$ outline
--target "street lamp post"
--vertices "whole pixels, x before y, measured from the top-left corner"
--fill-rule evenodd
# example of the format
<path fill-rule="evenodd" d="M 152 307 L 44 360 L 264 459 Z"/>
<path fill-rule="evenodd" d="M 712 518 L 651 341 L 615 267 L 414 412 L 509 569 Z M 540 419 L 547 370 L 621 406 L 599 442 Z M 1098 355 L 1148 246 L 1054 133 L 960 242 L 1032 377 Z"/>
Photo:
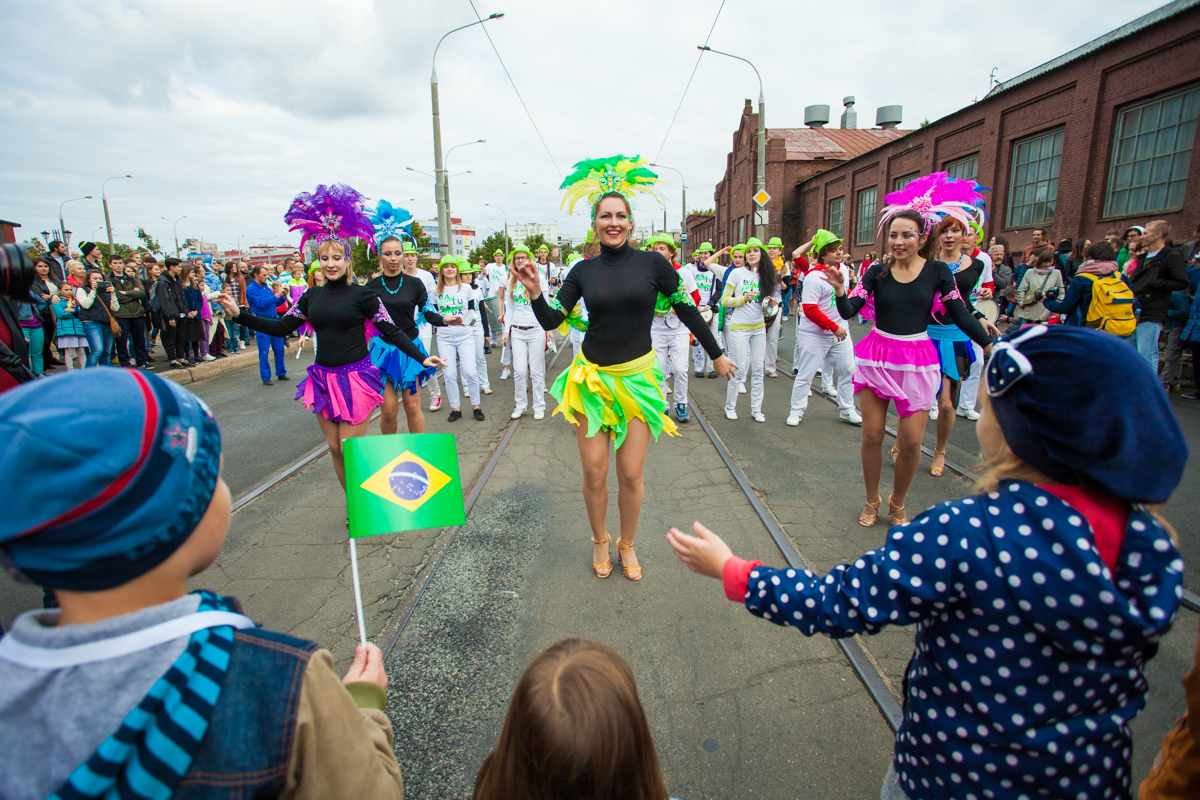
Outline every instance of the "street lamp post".
<path fill-rule="evenodd" d="M 114 250 L 114 246 L 109 213 L 105 191 L 105 185 L 108 180 L 119 179 L 128 179 L 133 176 L 127 174 L 122 176 L 116 176 L 104 179 L 102 183 L 102 201 L 109 246 L 109 256 L 112 257 Z"/>
<path fill-rule="evenodd" d="M 444 164 L 441 146 L 440 109 L 436 68 L 436 56 L 442 42 L 452 33 L 495 19 L 503 18 L 504 13 L 493 13 L 488 17 L 451 30 L 442 36 L 435 48 L 432 61 L 431 84 L 432 111 L 435 164 L 435 199 L 437 204 L 439 235 L 439 248 L 443 253 L 448 252 L 450 236 L 450 226 L 444 179 Z"/>
<path fill-rule="evenodd" d="M 715 50 L 707 46 L 702 45 L 697 48 L 702 51 L 707 51 L 739 60 L 751 66 L 754 70 L 760 85 L 758 123 L 756 192 L 765 191 L 765 102 L 761 77 L 756 67 L 748 60 L 739 56 Z M 761 241 L 766 238 L 764 224 L 758 223 L 756 227 L 756 235 Z M 756 220 L 760 218 L 756 211 Z"/>
<path fill-rule="evenodd" d="M 655 163 L 651 163 L 650 167 L 670 169 L 680 175 L 682 186 L 681 233 L 686 233 L 687 204 L 686 203 L 686 180 L 681 171 L 675 168 L 660 164 Z M 686 242 L 681 242 L 681 251 L 686 251 Z M 681 257 L 681 261 L 687 257 L 685 252 Z M 664 227 L 666 227 L 665 218 L 664 220 Z"/>
<path fill-rule="evenodd" d="M 60 205 L 59 217 L 60 225 L 59 231 L 62 237 L 64 246 L 69 250 L 69 234 L 70 232 L 65 229 L 65 225 L 63 219 L 63 208 L 67 203 L 74 202 L 85 199 L 92 199 L 91 195 L 86 196 L 65 201 Z"/>
<path fill-rule="evenodd" d="M 508 245 L 509 241 L 507 221 L 506 212 L 501 208 L 485 202 L 484 206 L 494 208 L 502 213 L 504 220 L 504 242 L 503 240 L 505 255 L 505 262 L 507 263 L 509 254 L 508 251 Z"/>
<path fill-rule="evenodd" d="M 175 245 L 175 258 L 179 257 L 180 250 L 177 231 L 177 223 L 186 217 L 186 215 L 173 221 L 165 217 L 160 217 L 164 220 L 170 222 L 173 226 Z"/>

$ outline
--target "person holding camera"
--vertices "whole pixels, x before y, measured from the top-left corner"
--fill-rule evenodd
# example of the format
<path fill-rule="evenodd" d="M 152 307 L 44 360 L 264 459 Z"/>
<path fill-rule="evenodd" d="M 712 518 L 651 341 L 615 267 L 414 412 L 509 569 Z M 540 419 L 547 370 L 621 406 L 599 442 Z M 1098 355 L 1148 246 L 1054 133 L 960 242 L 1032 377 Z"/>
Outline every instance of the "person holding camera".
<path fill-rule="evenodd" d="M 77 315 L 82 322 L 89 346 L 86 366 L 110 365 L 114 343 L 114 326 L 119 332 L 120 328 L 112 316 L 120 307 L 112 283 L 106 280 L 102 270 L 97 267 L 90 267 L 85 273 L 83 285 L 75 290 L 75 296 L 78 306 Z"/>
<path fill-rule="evenodd" d="M 1048 248 L 1037 248 L 1031 254 L 1032 268 L 1026 271 L 1023 276 L 1017 292 L 1019 305 L 1014 315 L 1025 323 L 1048 324 L 1051 320 L 1052 312 L 1041 303 L 1048 293 L 1055 297 L 1063 288 L 1062 273 L 1056 268 L 1055 253 Z"/>

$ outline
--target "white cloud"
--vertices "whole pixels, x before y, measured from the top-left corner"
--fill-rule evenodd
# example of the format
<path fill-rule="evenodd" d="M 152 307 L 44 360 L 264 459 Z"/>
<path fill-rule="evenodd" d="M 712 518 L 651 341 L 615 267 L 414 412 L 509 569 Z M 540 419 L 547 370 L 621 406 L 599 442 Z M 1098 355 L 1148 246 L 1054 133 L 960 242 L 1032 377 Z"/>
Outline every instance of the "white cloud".
<path fill-rule="evenodd" d="M 237 239 L 293 241 L 281 219 L 293 194 L 336 180 L 408 208 L 419 218 L 433 216 L 432 180 L 404 168 L 433 172 L 428 76 L 433 48 L 442 34 L 475 18 L 466 0 L 441 3 L 295 0 L 45 0 L 0 7 L 8 49 L 0 67 L 0 180 L 0 217 L 23 223 L 23 236 L 54 226 L 61 201 L 90 193 L 97 199 L 68 205 L 64 213 L 77 241 L 103 225 L 99 182 L 111 175 L 132 173 L 136 179 L 107 184 L 115 237 L 128 242 L 141 224 L 162 240 L 171 240 L 170 225 L 159 218 L 188 215 L 179 232 L 231 246 Z M 836 121 L 843 95 L 857 96 L 860 125 L 869 125 L 879 104 L 903 103 L 906 126 L 945 115 L 986 92 L 992 67 L 1002 79 L 1016 74 L 1155 8 L 1157 1 L 1034 3 L 956 8 L 952 21 L 942 5 L 925 0 L 901 4 L 870 0 L 824 6 L 744 0 L 726 3 L 710 45 L 751 59 L 762 72 L 770 127 L 800 127 L 805 105 L 827 103 Z M 481 15 L 503 10 L 505 18 L 485 23 L 563 173 L 580 159 L 620 152 L 655 158 L 720 0 L 611 0 L 606 6 L 575 0 L 475 0 Z M 473 171 L 451 181 L 452 211 L 482 232 L 501 226 L 502 216 L 484 203 L 504 208 L 510 223 L 558 219 L 568 233 L 581 234 L 587 219 L 559 212 L 559 173 L 548 158 L 479 25 L 447 38 L 438 57 L 444 148 L 484 137 L 488 143 L 457 150 L 449 158 L 450 172 Z M 710 207 L 744 98 L 757 96 L 757 82 L 748 66 L 710 53 L 703 60 L 660 159 L 685 172 L 691 208 Z M 677 226 L 680 204 L 678 176 L 664 170 L 668 221 Z M 644 199 L 638 218 L 662 223 L 662 207 Z"/>

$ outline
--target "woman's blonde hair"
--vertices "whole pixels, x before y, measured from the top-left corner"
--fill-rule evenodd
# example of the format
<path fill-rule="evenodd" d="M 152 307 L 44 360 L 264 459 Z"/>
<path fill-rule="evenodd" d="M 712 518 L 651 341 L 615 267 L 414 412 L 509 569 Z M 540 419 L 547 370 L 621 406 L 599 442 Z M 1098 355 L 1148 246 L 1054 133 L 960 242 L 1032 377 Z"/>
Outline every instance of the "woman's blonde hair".
<path fill-rule="evenodd" d="M 346 247 L 341 241 L 334 239 L 328 239 L 321 242 L 317 247 L 317 255 L 320 256 L 336 248 L 340 249 L 343 254 L 349 259 L 349 257 L 346 253 Z"/>

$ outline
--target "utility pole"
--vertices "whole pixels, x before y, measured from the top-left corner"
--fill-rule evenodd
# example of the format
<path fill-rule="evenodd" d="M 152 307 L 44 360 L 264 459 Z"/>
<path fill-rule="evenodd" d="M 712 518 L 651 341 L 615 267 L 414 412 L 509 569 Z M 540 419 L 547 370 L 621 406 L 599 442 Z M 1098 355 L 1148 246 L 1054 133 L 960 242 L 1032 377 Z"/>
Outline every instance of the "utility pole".
<path fill-rule="evenodd" d="M 766 132 L 765 117 L 765 103 L 762 80 L 757 68 L 747 59 L 700 45 L 698 49 L 722 55 L 742 61 L 752 67 L 760 84 L 760 90 L 758 102 L 757 162 L 756 193 L 765 192 L 765 136 Z M 755 234 L 761 241 L 766 238 L 766 225 L 756 221 L 762 218 L 756 209 L 755 214 L 756 225 Z M 760 213 L 766 213 L 765 209 Z"/>
<path fill-rule="evenodd" d="M 102 202 L 105 219 L 105 226 L 107 230 L 107 234 L 109 247 L 109 257 L 111 258 L 114 252 L 114 245 L 108 206 L 105 191 L 105 185 L 108 180 L 126 178 L 131 178 L 131 175 L 124 175 L 107 178 L 102 182 Z"/>

